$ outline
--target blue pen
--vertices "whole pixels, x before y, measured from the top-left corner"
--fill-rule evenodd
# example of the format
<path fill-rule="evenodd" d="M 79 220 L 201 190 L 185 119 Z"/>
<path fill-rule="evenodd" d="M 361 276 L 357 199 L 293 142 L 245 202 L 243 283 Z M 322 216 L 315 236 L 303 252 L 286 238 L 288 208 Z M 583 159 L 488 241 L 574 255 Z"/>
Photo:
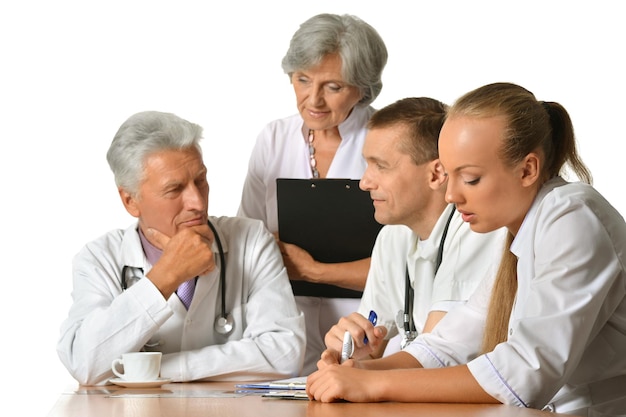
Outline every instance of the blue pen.
<path fill-rule="evenodd" d="M 368 320 L 372 323 L 372 325 L 376 326 L 377 320 L 377 315 L 375 311 L 371 310 L 369 314 Z M 364 339 L 364 344 L 366 344 L 368 343 L 368 339 L 366 335 Z"/>

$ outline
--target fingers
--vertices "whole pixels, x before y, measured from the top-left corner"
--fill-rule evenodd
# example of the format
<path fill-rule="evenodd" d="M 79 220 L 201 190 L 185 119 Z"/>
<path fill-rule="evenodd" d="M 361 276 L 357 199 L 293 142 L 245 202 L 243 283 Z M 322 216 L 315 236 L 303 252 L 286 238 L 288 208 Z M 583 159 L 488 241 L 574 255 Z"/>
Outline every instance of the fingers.
<path fill-rule="evenodd" d="M 327 348 L 334 351 L 340 352 L 342 348 L 344 334 L 346 330 L 342 322 L 342 318 L 338 324 L 332 326 L 330 330 L 326 334 L 324 340 Z"/>
<path fill-rule="evenodd" d="M 148 228 L 146 231 L 146 236 L 151 243 L 162 251 L 169 242 L 171 238 L 163 233 L 153 228 Z"/>
<path fill-rule="evenodd" d="M 387 333 L 387 329 L 383 326 L 374 327 L 371 322 L 360 314 L 355 312 L 346 317 L 342 317 L 337 324 L 332 327 L 326 334 L 324 339 L 327 349 L 340 352 L 342 348 L 344 335 L 347 330 L 353 338 L 354 348 L 353 358 L 362 359 L 376 353 L 384 342 L 384 338 Z"/>
<path fill-rule="evenodd" d="M 308 252 L 296 245 L 279 241 L 278 243 L 290 280 L 308 280 L 314 270 L 315 270 L 316 262 Z"/>
<path fill-rule="evenodd" d="M 307 377 L 306 392 L 310 400 L 316 400 L 322 402 L 329 402 L 333 401 L 332 395 L 330 395 L 329 386 L 332 382 L 327 372 L 330 368 L 323 369 L 325 370 L 315 372 Z"/>
<path fill-rule="evenodd" d="M 208 225 L 209 224 L 206 224 L 202 225 L 194 226 L 189 228 L 187 228 L 194 231 L 203 237 L 210 243 L 212 243 L 215 238 L 215 237 L 211 229 Z"/>
<path fill-rule="evenodd" d="M 145 231 L 147 237 L 151 243 L 161 250 L 164 250 L 165 248 L 173 238 L 165 234 L 154 228 L 150 227 Z M 214 236 L 209 226 L 207 225 L 201 225 L 183 229 L 176 235 L 183 234 L 188 231 L 189 231 L 202 237 L 205 242 L 210 246 L 214 240 Z"/>
<path fill-rule="evenodd" d="M 384 326 L 378 326 L 374 328 L 375 340 L 382 340 L 387 335 L 388 331 L 388 329 Z"/>
<path fill-rule="evenodd" d="M 332 402 L 343 399 L 350 401 L 348 397 L 348 388 L 354 384 L 354 378 L 352 378 L 350 372 L 352 372 L 342 365 L 334 365 L 315 372 L 307 377 L 306 391 L 309 398 L 322 402 Z"/>
<path fill-rule="evenodd" d="M 340 363 L 341 352 L 337 351 L 328 349 L 321 353 L 320 358 L 317 363 L 318 370 L 324 368 L 330 365 L 336 365 Z"/>
<path fill-rule="evenodd" d="M 208 225 L 201 225 L 181 230 L 174 238 L 176 245 L 180 245 L 176 250 L 181 258 L 187 262 L 190 267 L 197 267 L 192 276 L 203 275 L 215 269 L 216 265 L 212 245 L 215 238 Z"/>
<path fill-rule="evenodd" d="M 160 290 L 166 298 L 183 282 L 197 276 L 203 275 L 215 269 L 215 259 L 212 247 L 214 236 L 208 225 L 201 225 L 182 229 L 170 238 L 170 237 L 153 228 L 147 230 L 156 246 L 162 246 L 163 254 L 147 275 Z"/>

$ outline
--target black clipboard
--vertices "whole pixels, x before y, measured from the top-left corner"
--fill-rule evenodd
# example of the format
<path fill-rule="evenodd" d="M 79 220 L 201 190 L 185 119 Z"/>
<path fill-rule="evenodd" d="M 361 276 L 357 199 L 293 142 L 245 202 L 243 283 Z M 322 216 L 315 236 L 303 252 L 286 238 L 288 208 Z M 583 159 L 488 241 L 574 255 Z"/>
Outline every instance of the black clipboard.
<path fill-rule="evenodd" d="M 295 244 L 306 250 L 318 261 L 327 263 L 346 262 L 370 257 L 377 236 L 382 226 L 374 219 L 374 208 L 369 193 L 359 188 L 359 180 L 351 179 L 306 179 L 278 178 L 276 182 L 277 186 L 277 201 L 279 236 L 282 241 Z M 291 281 L 294 294 L 332 298 L 360 298 L 363 293 L 330 285 L 316 284 L 300 281 Z"/>

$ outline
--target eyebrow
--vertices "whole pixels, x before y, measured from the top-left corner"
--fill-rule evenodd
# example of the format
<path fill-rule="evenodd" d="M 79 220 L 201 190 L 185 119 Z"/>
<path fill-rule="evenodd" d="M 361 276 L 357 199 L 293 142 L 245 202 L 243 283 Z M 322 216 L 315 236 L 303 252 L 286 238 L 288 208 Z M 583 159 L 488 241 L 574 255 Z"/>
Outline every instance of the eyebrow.
<path fill-rule="evenodd" d="M 300 71 L 296 71 L 292 72 L 293 76 L 304 76 L 308 78 L 312 78 L 309 74 L 309 73 L 304 70 L 298 70 Z M 341 79 L 333 79 L 325 80 L 324 83 L 333 83 L 349 85 L 346 81 L 340 78 Z"/>
<path fill-rule="evenodd" d="M 388 160 L 375 156 L 368 157 L 364 155 L 363 156 L 367 163 L 374 163 L 382 165 L 390 165 L 390 163 Z"/>
<path fill-rule="evenodd" d="M 182 181 L 177 178 L 171 179 L 173 178 L 169 178 L 164 182 L 162 184 L 163 189 L 174 188 L 179 186 L 185 182 L 186 181 Z M 201 176 L 206 177 L 208 173 L 208 170 L 205 165 L 203 168 L 198 171 L 197 172 L 193 177 L 194 180 Z"/>
<path fill-rule="evenodd" d="M 466 164 L 458 167 L 453 170 L 454 172 L 458 172 L 466 168 L 480 168 L 480 166 L 478 165 Z"/>

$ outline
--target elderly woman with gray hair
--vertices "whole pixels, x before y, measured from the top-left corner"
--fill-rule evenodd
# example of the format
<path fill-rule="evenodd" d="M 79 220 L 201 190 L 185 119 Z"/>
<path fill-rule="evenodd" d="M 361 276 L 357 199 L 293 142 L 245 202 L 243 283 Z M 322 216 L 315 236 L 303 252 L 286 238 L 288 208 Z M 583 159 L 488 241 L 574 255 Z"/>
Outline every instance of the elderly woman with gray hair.
<path fill-rule="evenodd" d="M 289 48 L 282 62 L 282 68 L 289 77 L 294 89 L 298 113 L 292 116 L 270 122 L 260 133 L 250 158 L 238 215 L 262 220 L 271 232 L 278 234 L 276 178 L 343 178 L 360 179 L 366 167 L 362 154 L 367 122 L 375 110 L 371 105 L 382 89 L 381 75 L 387 61 L 387 49 L 381 37 L 373 27 L 359 18 L 349 15 L 321 14 L 304 21 L 292 37 Z M 369 267 L 369 258 L 345 263 L 324 263 L 316 261 L 308 252 L 295 245 L 279 242 L 299 308 L 304 312 L 307 326 L 307 345 L 303 376 L 316 370 L 316 363 L 325 347 L 323 337 L 328 330 L 341 317 L 357 310 Z"/>

